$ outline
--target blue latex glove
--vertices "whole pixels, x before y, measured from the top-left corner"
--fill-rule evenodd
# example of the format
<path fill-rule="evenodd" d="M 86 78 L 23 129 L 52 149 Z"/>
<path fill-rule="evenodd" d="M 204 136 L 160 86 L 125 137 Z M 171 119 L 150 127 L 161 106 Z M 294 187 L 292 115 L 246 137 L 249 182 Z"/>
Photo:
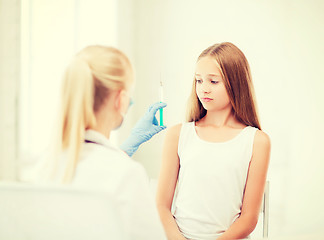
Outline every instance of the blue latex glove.
<path fill-rule="evenodd" d="M 162 108 L 166 107 L 168 105 L 165 103 L 157 102 L 149 107 L 148 111 L 145 114 L 136 124 L 134 128 L 132 130 L 130 135 L 120 147 L 123 151 L 124 151 L 131 157 L 136 151 L 141 144 L 147 141 L 153 137 L 153 136 L 166 128 L 166 126 L 159 126 L 158 122 L 155 116 L 157 111 Z"/>

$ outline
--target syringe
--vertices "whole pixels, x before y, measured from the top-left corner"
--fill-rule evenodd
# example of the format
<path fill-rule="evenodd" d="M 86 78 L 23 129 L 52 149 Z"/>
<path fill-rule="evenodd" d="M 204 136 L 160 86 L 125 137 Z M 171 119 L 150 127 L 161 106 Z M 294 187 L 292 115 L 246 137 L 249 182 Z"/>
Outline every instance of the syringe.
<path fill-rule="evenodd" d="M 163 102 L 163 85 L 161 77 L 160 78 L 160 102 Z M 163 108 L 161 108 L 160 110 L 159 108 L 160 118 L 160 126 L 163 126 Z"/>

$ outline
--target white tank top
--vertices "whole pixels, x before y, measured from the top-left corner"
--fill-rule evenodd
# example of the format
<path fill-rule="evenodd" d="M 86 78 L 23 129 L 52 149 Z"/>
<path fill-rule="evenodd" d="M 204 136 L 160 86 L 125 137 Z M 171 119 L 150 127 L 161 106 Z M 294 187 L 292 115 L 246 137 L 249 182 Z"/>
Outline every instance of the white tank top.
<path fill-rule="evenodd" d="M 180 166 L 177 187 L 172 208 L 174 212 L 173 214 L 180 230 L 187 239 L 214 240 L 230 227 L 240 214 L 249 165 L 252 155 L 254 136 L 257 128 L 248 126 L 232 139 L 227 141 L 218 143 L 210 142 L 200 139 L 196 132 L 194 122 L 183 123 L 180 133 L 178 147 L 178 153 L 180 161 Z"/>

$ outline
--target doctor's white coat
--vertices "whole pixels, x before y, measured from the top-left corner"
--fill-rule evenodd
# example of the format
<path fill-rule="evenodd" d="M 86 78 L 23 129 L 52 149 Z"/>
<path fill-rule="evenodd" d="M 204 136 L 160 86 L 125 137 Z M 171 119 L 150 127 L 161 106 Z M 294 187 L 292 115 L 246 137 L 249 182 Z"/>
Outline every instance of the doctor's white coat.
<path fill-rule="evenodd" d="M 86 140 L 90 141 L 95 143 L 84 143 L 81 150 L 80 158 L 72 185 L 79 187 L 83 187 L 106 191 L 115 196 L 117 202 L 126 234 L 133 240 L 157 239 L 166 239 L 164 231 L 159 219 L 158 213 L 154 201 L 154 199 L 149 187 L 149 180 L 143 166 L 133 160 L 125 153 L 113 145 L 105 136 L 98 132 L 91 130 L 87 130 L 85 136 Z"/>

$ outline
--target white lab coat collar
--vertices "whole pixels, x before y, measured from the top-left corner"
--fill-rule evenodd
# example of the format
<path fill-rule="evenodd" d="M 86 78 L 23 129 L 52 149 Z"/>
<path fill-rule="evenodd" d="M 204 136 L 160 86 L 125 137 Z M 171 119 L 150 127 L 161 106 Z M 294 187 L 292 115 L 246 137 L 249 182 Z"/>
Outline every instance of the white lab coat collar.
<path fill-rule="evenodd" d="M 109 148 L 113 148 L 121 151 L 117 146 L 110 142 L 110 140 L 105 136 L 101 133 L 97 131 L 90 129 L 85 131 L 85 140 L 91 141 L 99 144 Z"/>
<path fill-rule="evenodd" d="M 123 154 L 129 158 L 129 157 L 126 152 L 125 152 L 119 148 L 116 144 L 112 143 L 106 136 L 99 132 L 91 129 L 85 131 L 85 140 L 91 141 L 103 146 L 110 149 L 114 150 Z"/>

